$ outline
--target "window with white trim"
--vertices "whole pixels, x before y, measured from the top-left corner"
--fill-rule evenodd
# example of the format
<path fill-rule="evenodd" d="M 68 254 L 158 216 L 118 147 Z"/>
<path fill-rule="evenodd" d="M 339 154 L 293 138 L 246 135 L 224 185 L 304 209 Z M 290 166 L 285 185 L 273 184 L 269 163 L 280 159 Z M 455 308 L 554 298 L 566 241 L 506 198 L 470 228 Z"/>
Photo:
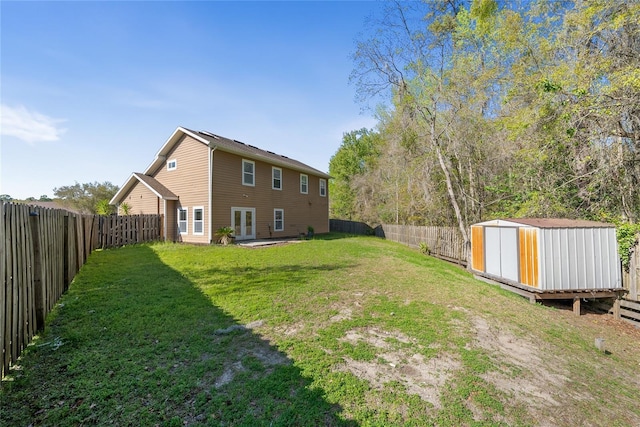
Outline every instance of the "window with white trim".
<path fill-rule="evenodd" d="M 274 209 L 274 231 L 284 231 L 284 210 L 282 209 Z"/>
<path fill-rule="evenodd" d="M 177 214 L 178 220 L 178 230 L 179 234 L 187 234 L 188 232 L 188 210 L 185 208 L 178 208 Z"/>
<path fill-rule="evenodd" d="M 282 190 L 282 168 L 272 167 L 272 189 L 278 190 Z"/>
<path fill-rule="evenodd" d="M 253 161 L 242 159 L 242 184 L 248 186 L 255 186 L 255 162 Z"/>
<path fill-rule="evenodd" d="M 204 235 L 204 207 L 200 206 L 201 207 L 193 207 L 193 235 Z"/>
<path fill-rule="evenodd" d="M 325 197 L 326 197 L 326 183 L 326 179 L 319 179 L 319 192 L 320 196 Z"/>
<path fill-rule="evenodd" d="M 308 194 L 308 176 L 304 174 L 300 174 L 300 192 L 304 194 Z"/>
<path fill-rule="evenodd" d="M 177 161 L 176 159 L 172 159 L 167 161 L 167 170 L 171 171 L 172 170 L 176 170 L 177 168 Z"/>

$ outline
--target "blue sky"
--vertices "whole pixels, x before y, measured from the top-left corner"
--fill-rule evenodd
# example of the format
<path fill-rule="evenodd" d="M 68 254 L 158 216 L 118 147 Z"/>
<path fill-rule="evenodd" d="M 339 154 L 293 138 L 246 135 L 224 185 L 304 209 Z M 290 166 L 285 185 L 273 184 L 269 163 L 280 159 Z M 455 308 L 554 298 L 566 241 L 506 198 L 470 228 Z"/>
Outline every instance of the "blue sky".
<path fill-rule="evenodd" d="M 351 57 L 358 34 L 366 30 L 365 19 L 379 10 L 381 3 L 368 1 L 268 2 L 25 2 L 1 1 L 0 100 L 2 105 L 0 193 L 17 198 L 53 196 L 53 188 L 78 182 L 110 181 L 120 187 L 132 172 L 144 171 L 160 148 L 178 126 L 206 130 L 285 155 L 327 172 L 329 160 L 341 144 L 343 133 L 363 127 L 375 127 L 375 121 L 354 99 L 355 87 L 347 82 L 354 65 Z"/>

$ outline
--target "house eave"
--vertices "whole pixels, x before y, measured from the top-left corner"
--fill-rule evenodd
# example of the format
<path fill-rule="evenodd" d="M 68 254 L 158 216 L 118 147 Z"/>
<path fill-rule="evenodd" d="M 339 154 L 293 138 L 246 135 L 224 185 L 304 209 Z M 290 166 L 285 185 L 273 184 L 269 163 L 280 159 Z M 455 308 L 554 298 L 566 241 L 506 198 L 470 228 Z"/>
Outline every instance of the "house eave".
<path fill-rule="evenodd" d="M 136 183 L 141 183 L 155 195 L 161 199 L 166 200 L 179 200 L 179 196 L 163 195 L 161 194 L 148 184 L 144 181 L 138 177 L 136 173 L 132 173 L 125 183 L 112 198 L 109 203 L 111 205 L 116 205 L 121 202 L 121 198 L 129 192 L 133 188 Z"/>
<path fill-rule="evenodd" d="M 147 167 L 143 173 L 150 176 L 161 166 L 166 162 L 167 156 L 177 142 L 181 139 L 183 135 L 188 135 L 200 142 L 206 145 L 209 145 L 208 141 L 194 133 L 182 127 L 178 127 L 163 145 L 157 153 L 151 164 Z"/>

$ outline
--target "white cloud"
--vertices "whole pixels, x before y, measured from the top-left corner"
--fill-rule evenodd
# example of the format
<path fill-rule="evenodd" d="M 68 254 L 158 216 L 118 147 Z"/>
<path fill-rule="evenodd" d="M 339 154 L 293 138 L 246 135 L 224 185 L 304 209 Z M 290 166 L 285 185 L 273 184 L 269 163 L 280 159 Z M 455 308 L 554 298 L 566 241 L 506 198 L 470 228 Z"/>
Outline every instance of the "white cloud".
<path fill-rule="evenodd" d="M 8 136 L 12 136 L 31 144 L 39 142 L 57 141 L 66 130 L 57 126 L 66 120 L 55 119 L 35 111 L 30 111 L 23 106 L 10 107 L 4 104 L 0 104 L 0 134 Z"/>

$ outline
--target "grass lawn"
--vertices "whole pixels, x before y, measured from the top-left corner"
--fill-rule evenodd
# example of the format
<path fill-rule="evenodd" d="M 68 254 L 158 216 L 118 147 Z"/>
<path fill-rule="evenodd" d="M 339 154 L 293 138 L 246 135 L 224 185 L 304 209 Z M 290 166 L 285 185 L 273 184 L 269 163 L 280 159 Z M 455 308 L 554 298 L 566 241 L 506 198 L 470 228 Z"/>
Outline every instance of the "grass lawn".
<path fill-rule="evenodd" d="M 266 425 L 335 426 L 378 425 L 633 426 L 640 425 L 640 331 L 603 315 L 574 316 L 569 309 L 532 305 L 525 299 L 479 281 L 457 267 L 381 239 L 332 234 L 309 241 L 256 249 L 168 244 L 142 245 L 94 253 L 48 318 L 47 327 L 3 380 L 0 392 L 0 426 L 49 425 Z M 593 344 L 596 337 L 605 338 L 607 353 L 599 352 Z"/>

